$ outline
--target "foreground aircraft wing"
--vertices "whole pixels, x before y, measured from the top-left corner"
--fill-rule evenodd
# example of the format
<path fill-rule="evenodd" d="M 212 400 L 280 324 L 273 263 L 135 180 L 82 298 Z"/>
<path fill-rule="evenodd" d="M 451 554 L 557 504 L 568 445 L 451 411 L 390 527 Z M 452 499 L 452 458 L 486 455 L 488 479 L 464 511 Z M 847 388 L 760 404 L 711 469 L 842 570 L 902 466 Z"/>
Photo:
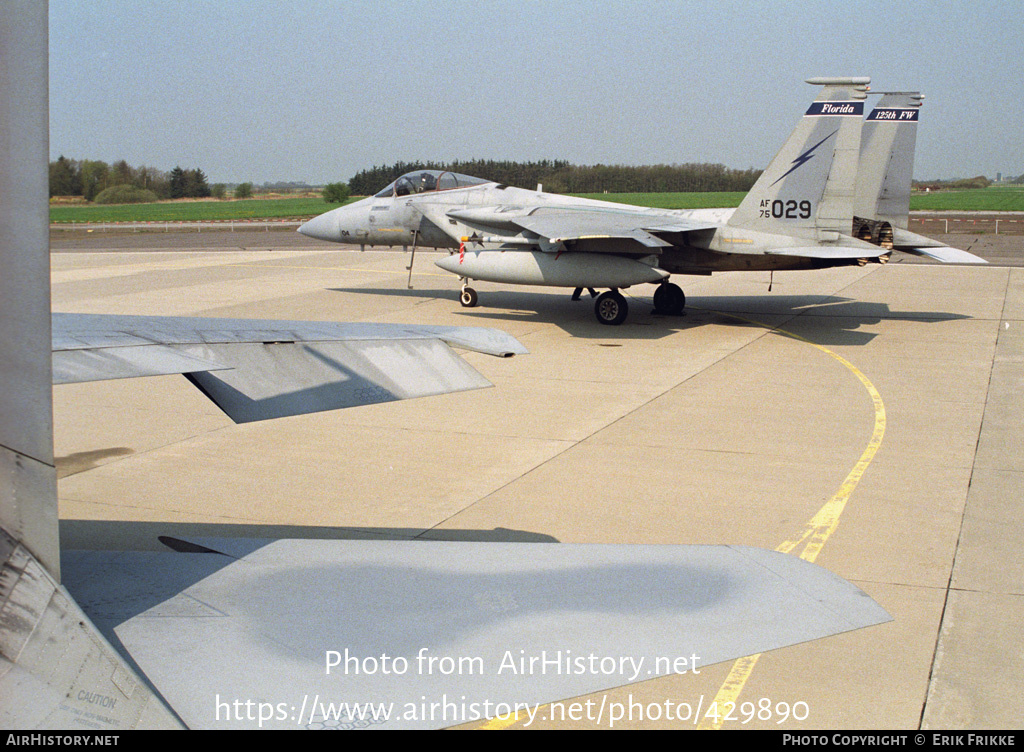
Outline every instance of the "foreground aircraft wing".
<path fill-rule="evenodd" d="M 53 318 L 53 383 L 58 384 L 153 375 L 182 373 L 236 422 L 246 422 L 485 387 L 492 385 L 450 349 L 449 345 L 497 356 L 509 356 L 527 351 L 516 339 L 498 330 L 469 327 L 415 326 L 377 324 L 70 314 L 54 313 Z"/>
<path fill-rule="evenodd" d="M 189 728 L 438 728 L 485 718 L 539 705 L 705 666 L 890 620 L 885 611 L 854 586 L 822 568 L 790 555 L 742 546 L 639 545 L 338 540 L 162 539 L 178 551 L 65 552 L 65 585 L 105 636 L 126 651 Z M 244 704 L 258 699 L 260 710 Z"/>

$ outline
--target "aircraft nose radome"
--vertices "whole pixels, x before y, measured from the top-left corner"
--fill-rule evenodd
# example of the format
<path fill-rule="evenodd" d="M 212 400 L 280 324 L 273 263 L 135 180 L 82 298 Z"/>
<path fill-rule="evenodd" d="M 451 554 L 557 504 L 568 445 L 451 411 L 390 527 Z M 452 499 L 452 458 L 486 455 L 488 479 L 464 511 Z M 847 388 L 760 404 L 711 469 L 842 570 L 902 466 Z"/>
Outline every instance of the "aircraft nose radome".
<path fill-rule="evenodd" d="M 337 229 L 337 223 L 332 212 L 327 212 L 312 219 L 306 222 L 298 228 L 298 232 L 304 235 L 312 238 L 330 241 L 337 241 L 339 236 Z"/>

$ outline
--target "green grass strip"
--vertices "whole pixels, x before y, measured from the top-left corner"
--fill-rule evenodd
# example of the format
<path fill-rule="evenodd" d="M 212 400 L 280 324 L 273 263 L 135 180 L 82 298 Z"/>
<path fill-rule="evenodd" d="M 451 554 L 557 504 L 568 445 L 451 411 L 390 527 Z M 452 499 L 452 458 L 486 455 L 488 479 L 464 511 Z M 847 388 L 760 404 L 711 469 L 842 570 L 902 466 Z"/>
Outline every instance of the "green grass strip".
<path fill-rule="evenodd" d="M 50 211 L 51 223 L 64 223 L 159 222 L 181 222 L 239 220 L 299 219 L 311 217 L 337 207 L 341 204 L 329 204 L 318 198 L 283 198 L 222 201 L 186 201 L 123 205 L 52 205 Z"/>
<path fill-rule="evenodd" d="M 307 219 L 336 207 L 340 204 L 328 204 L 319 198 L 301 198 L 259 199 L 231 201 L 192 201 L 145 204 L 101 206 L 95 205 L 52 205 L 50 211 L 51 223 L 173 222 L 292 219 Z M 916 193 L 911 196 L 911 211 L 978 211 L 985 212 L 1024 211 L 1024 185 L 961 191 L 942 191 L 930 193 Z M 709 193 L 618 193 L 578 194 L 582 197 L 647 207 L 673 209 L 729 208 L 738 206 L 746 194 L 742 192 L 713 192 Z"/>

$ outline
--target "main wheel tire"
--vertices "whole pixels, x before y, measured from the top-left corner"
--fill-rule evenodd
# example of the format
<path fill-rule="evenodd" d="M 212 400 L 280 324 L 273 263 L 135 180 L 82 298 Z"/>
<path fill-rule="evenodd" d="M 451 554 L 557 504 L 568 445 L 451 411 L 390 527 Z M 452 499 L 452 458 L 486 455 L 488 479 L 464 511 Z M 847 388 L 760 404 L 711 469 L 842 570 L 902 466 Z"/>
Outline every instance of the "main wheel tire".
<path fill-rule="evenodd" d="M 663 315 L 680 315 L 683 311 L 685 307 L 685 294 L 679 286 L 672 283 L 665 283 L 658 286 L 654 294 L 653 301 L 656 312 Z"/>
<path fill-rule="evenodd" d="M 597 319 L 601 324 L 610 325 L 620 325 L 625 321 L 628 315 L 628 305 L 625 298 L 615 290 L 600 294 L 595 303 L 595 314 Z"/>
<path fill-rule="evenodd" d="M 464 287 L 461 292 L 460 297 L 460 302 L 463 307 L 475 307 L 478 303 L 478 294 L 472 287 Z"/>

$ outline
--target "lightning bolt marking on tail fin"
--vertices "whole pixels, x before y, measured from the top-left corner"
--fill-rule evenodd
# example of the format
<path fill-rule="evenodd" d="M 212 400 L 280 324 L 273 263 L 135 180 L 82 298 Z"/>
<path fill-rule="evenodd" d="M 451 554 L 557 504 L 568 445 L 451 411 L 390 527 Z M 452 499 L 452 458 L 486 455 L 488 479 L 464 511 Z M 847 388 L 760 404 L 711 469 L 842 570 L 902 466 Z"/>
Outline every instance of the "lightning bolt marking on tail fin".
<path fill-rule="evenodd" d="M 791 168 L 779 178 L 771 184 L 773 186 L 814 157 L 813 152 L 826 141 L 836 134 L 839 130 L 837 129 L 806 151 L 793 160 Z"/>

